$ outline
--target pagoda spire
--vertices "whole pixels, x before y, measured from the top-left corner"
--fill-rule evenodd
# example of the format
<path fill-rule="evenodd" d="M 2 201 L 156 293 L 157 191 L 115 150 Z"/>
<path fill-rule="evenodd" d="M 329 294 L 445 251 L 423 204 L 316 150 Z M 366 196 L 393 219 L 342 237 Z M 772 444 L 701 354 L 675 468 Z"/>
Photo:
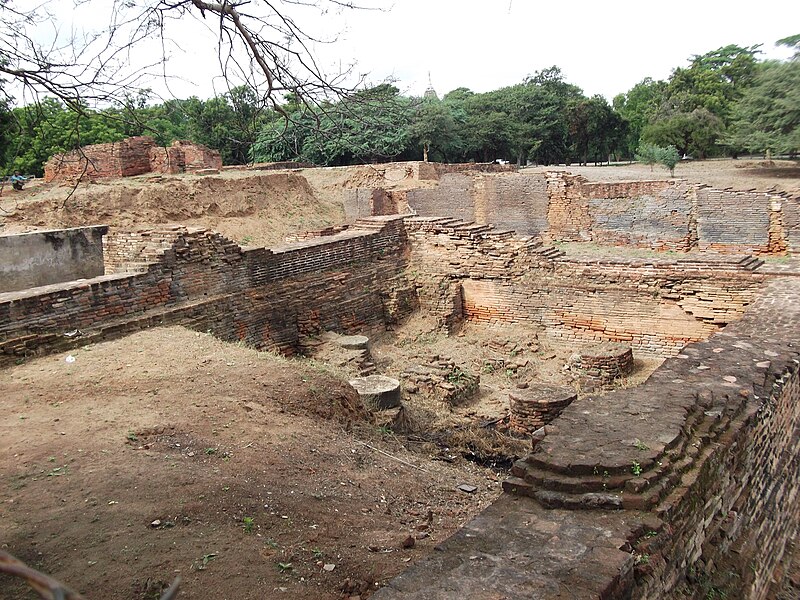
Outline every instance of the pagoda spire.
<path fill-rule="evenodd" d="M 424 99 L 434 99 L 438 100 L 439 98 L 432 84 L 431 74 L 429 70 L 428 76 L 429 80 L 429 84 L 424 94 Z"/>

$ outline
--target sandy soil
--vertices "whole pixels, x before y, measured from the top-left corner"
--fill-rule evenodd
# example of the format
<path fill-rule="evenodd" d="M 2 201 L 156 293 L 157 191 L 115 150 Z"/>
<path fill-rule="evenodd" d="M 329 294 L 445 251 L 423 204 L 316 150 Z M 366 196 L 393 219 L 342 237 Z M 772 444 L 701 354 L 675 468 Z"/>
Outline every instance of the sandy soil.
<path fill-rule="evenodd" d="M 428 552 L 500 493 L 500 475 L 457 456 L 446 463 L 420 452 L 411 453 L 393 436 L 369 424 L 351 389 L 315 363 L 288 361 L 180 328 L 151 330 L 72 352 L 76 360 L 68 364 L 63 354 L 37 359 L 4 371 L 0 380 L 0 538 L 4 550 L 66 582 L 90 598 L 151 599 L 178 574 L 183 578 L 182 598 L 362 598 Z M 28 598 L 23 586 L 0 576 L 0 598 Z M 462 482 L 478 487 L 471 495 L 456 489 Z"/>

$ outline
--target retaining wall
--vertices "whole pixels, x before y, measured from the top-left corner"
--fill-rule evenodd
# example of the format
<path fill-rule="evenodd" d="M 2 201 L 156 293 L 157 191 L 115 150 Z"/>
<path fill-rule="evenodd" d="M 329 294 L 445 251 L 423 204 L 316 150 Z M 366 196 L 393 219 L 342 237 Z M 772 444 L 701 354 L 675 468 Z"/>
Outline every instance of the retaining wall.
<path fill-rule="evenodd" d="M 111 241 L 109 263 L 119 272 L 87 280 L 0 295 L 0 363 L 7 363 L 28 355 L 55 351 L 162 323 L 177 323 L 214 333 L 225 340 L 242 340 L 257 348 L 273 349 L 289 354 L 297 351 L 300 338 L 329 329 L 348 332 L 394 323 L 416 307 L 413 292 L 403 275 L 405 235 L 400 219 L 376 217 L 339 234 L 272 249 L 243 249 L 220 235 L 203 230 L 175 229 L 125 234 Z M 64 333 L 79 329 L 81 337 L 64 337 Z M 144 264 L 144 256 L 155 263 Z M 139 270 L 133 274 L 123 269 Z"/>
<path fill-rule="evenodd" d="M 523 235 L 540 236 L 549 241 L 580 241 L 681 252 L 695 248 L 730 253 L 780 254 L 800 249 L 800 199 L 770 192 L 721 190 L 680 180 L 629 181 L 594 183 L 562 171 L 542 173 L 489 173 L 461 170 L 441 173 L 436 186 L 411 190 L 407 193 L 408 207 L 419 216 L 449 215 L 465 221 L 513 229 Z"/>
<path fill-rule="evenodd" d="M 790 541 L 800 533 L 800 355 L 796 341 L 800 320 L 800 279 L 791 276 L 773 280 L 743 318 L 705 341 L 691 344 L 665 363 L 641 386 L 601 396 L 589 395 L 574 401 L 534 439 L 534 452 L 515 465 L 504 487 L 509 493 L 375 595 L 376 600 L 451 598 L 565 598 L 646 599 L 775 598 Z"/>
<path fill-rule="evenodd" d="M 547 335 L 572 343 L 615 341 L 632 345 L 637 353 L 665 356 L 675 355 L 688 343 L 705 339 L 714 332 L 739 318 L 758 293 L 764 277 L 750 270 L 755 264 L 741 257 L 676 260 L 567 258 L 533 238 L 519 238 L 506 233 L 445 219 L 408 218 L 406 222 L 410 240 L 412 277 L 418 287 L 422 309 L 436 316 L 449 330 L 461 319 L 486 323 L 524 323 L 543 327 Z"/>

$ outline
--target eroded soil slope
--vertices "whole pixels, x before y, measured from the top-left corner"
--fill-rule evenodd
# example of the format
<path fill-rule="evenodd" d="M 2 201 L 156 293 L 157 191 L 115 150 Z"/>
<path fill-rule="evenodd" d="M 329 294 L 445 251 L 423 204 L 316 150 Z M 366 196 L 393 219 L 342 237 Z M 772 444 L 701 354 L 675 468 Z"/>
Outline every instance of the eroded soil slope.
<path fill-rule="evenodd" d="M 259 173 L 231 171 L 212 176 L 177 175 L 173 176 L 152 175 L 85 183 L 74 189 L 68 186 L 45 184 L 30 187 L 18 194 L 6 189 L 0 199 L 0 222 L 6 223 L 0 232 L 11 233 L 46 227 L 53 228 L 106 224 L 119 228 L 134 229 L 170 223 L 210 228 L 243 245 L 273 245 L 282 241 L 288 233 L 322 228 L 345 221 L 342 204 L 315 193 L 304 177 L 294 173 Z"/>
<path fill-rule="evenodd" d="M 183 579 L 181 598 L 310 599 L 366 598 L 378 586 L 430 551 L 500 493 L 498 473 L 457 457 L 450 463 L 407 451 L 394 436 L 369 424 L 351 389 L 315 363 L 288 361 L 177 327 L 151 330 L 74 351 L 75 362 L 67 362 L 64 354 L 45 357 L 3 371 L 0 382 L 0 539 L 4 550 L 70 584 L 89 598 L 149 600 L 178 575 Z M 0 598 L 30 598 L 24 587 L 7 577 L 0 577 Z M 463 482 L 477 487 L 472 495 L 456 489 Z"/>

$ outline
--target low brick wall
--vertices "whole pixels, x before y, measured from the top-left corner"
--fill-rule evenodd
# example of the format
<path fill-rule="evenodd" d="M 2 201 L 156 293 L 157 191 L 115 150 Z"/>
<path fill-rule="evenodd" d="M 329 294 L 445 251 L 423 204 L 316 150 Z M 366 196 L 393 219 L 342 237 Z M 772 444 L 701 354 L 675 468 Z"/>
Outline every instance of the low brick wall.
<path fill-rule="evenodd" d="M 111 274 L 89 280 L 0 295 L 0 365 L 31 354 L 39 354 L 119 335 L 158 323 L 177 323 L 214 333 L 223 339 L 244 341 L 255 347 L 274 349 L 289 354 L 296 352 L 299 338 L 329 329 L 345 332 L 384 326 L 395 322 L 417 307 L 404 276 L 406 239 L 402 223 L 398 218 L 368 219 L 339 234 L 274 249 L 258 248 L 245 250 L 220 235 L 203 230 L 170 229 L 159 232 L 136 232 L 114 236 L 107 245 Z M 79 338 L 64 338 L 63 334 L 78 328 L 84 335 Z"/>
<path fill-rule="evenodd" d="M 90 227 L 36 232 L 13 235 L 0 235 L 0 293 L 8 292 L 73 280 L 96 277 L 104 273 L 102 241 L 109 228 L 105 226 Z"/>

